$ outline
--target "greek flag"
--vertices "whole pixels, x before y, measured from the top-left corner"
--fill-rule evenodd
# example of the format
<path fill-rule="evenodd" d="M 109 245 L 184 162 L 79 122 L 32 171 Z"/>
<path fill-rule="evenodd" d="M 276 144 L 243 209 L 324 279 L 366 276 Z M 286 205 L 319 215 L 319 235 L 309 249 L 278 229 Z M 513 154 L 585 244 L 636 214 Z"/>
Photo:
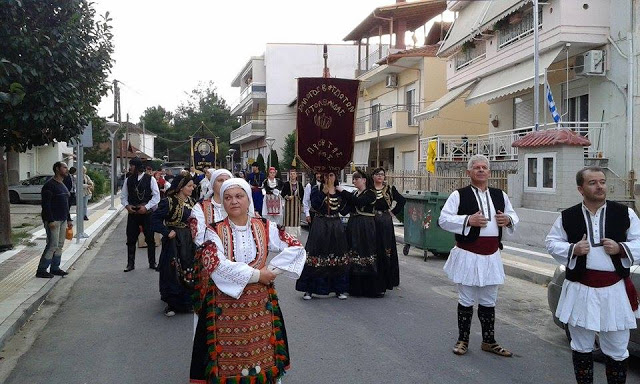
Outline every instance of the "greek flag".
<path fill-rule="evenodd" d="M 546 95 L 550 112 L 555 123 L 559 123 L 561 119 L 561 117 L 558 112 L 552 95 L 551 90 L 548 84 L 547 83 L 546 90 Z"/>

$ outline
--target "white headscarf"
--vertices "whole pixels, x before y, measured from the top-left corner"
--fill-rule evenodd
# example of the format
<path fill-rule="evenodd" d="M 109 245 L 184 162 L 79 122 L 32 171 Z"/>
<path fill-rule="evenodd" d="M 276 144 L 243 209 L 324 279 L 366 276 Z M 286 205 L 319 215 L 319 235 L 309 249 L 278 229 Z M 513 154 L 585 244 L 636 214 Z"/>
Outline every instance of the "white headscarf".
<path fill-rule="evenodd" d="M 240 178 L 231 178 L 223 182 L 220 190 L 221 200 L 224 201 L 224 192 L 228 189 L 232 187 L 238 187 L 242 188 L 245 192 L 249 200 L 249 213 L 250 218 L 255 216 L 255 211 L 254 204 L 252 198 L 251 188 L 249 184 L 244 179 Z"/>
<path fill-rule="evenodd" d="M 228 175 L 230 179 L 234 177 L 233 176 L 229 170 L 223 168 L 219 169 L 215 169 L 209 168 L 208 171 L 210 175 L 210 184 L 209 184 L 207 193 L 205 194 L 205 198 L 212 198 L 214 193 L 214 191 L 213 186 L 216 179 L 221 175 Z"/>

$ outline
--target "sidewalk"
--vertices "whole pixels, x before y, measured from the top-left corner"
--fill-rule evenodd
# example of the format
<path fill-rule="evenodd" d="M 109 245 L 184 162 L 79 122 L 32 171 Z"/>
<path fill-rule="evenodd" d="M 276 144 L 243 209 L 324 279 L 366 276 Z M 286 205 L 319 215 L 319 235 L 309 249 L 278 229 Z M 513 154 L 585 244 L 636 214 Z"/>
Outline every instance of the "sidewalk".
<path fill-rule="evenodd" d="M 31 241 L 37 245 L 31 246 L 18 246 L 12 250 L 0 253 L 0 347 L 17 331 L 44 300 L 46 296 L 61 278 L 57 276 L 51 279 L 43 279 L 35 277 L 37 266 L 45 245 L 46 236 L 44 228 L 40 225 L 39 229 L 32 232 Z M 62 255 L 61 268 L 73 273 L 72 265 L 114 219 L 122 209 L 118 198 L 116 198 L 117 205 L 116 210 L 109 210 L 110 204 L 110 196 L 89 206 L 89 220 L 84 222 L 84 233 L 89 237 L 78 240 L 75 236 L 72 240 L 65 241 Z M 74 221 L 74 233 L 77 229 L 75 214 L 71 214 Z"/>
<path fill-rule="evenodd" d="M 558 265 L 552 257 L 543 250 L 539 249 L 535 249 L 512 243 L 504 242 L 504 248 L 501 253 L 505 274 L 517 278 L 545 286 L 551 281 L 555 270 Z M 397 242 L 404 245 L 404 226 L 396 224 L 394 228 Z M 409 254 L 416 256 L 422 257 L 423 251 L 412 246 L 410 249 Z"/>

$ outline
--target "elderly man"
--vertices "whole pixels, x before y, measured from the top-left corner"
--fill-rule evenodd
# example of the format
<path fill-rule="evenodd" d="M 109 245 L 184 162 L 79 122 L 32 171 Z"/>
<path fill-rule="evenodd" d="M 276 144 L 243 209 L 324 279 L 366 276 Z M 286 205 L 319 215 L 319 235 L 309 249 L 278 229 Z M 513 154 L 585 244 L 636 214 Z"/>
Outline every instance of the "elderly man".
<path fill-rule="evenodd" d="M 593 383 L 593 352 L 596 332 L 599 332 L 600 349 L 606 356 L 606 374 L 608 384 L 626 383 L 628 351 L 629 330 L 636 328 L 636 318 L 640 318 L 637 293 L 629 277 L 631 264 L 640 264 L 640 223 L 634 211 L 626 206 L 606 199 L 606 176 L 600 167 L 586 167 L 576 174 L 577 189 L 583 195 L 583 202 L 563 211 L 554 224 L 546 240 L 547 250 L 558 262 L 566 265 L 566 276 L 555 315 L 567 325 L 571 336 L 574 370 L 578 384 Z"/>
<path fill-rule="evenodd" d="M 473 155 L 468 162 L 467 173 L 471 180 L 471 184 L 452 193 L 447 200 L 441 212 L 439 224 L 442 228 L 455 234 L 456 246 L 452 249 L 444 269 L 450 279 L 457 285 L 459 295 L 457 312 L 459 336 L 453 351 L 456 355 L 464 355 L 468 349 L 469 337 L 474 304 L 478 303 L 478 317 L 481 324 L 483 341 L 480 349 L 502 356 L 509 357 L 513 354 L 498 344 L 494 337 L 495 309 L 499 285 L 504 283 L 504 271 L 500 255 L 503 227 L 512 234 L 519 218 L 513 209 L 508 197 L 502 190 L 488 187 L 490 172 L 488 159 L 482 155 Z"/>

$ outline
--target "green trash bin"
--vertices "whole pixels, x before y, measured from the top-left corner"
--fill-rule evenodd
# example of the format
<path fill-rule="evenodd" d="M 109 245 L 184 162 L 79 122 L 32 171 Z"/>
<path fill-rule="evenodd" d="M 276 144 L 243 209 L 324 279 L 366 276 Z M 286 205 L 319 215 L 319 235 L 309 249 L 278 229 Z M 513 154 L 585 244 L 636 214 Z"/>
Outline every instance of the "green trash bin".
<path fill-rule="evenodd" d="M 450 251 L 455 245 L 455 239 L 454 234 L 443 230 L 438 224 L 440 213 L 449 195 L 437 192 L 421 191 L 406 191 L 403 195 L 406 199 L 404 210 L 404 239 L 405 245 L 402 254 L 407 255 L 411 246 L 424 250 L 424 259 L 426 262 L 428 255 L 428 251 L 432 252 L 435 256 L 448 255 Z"/>

